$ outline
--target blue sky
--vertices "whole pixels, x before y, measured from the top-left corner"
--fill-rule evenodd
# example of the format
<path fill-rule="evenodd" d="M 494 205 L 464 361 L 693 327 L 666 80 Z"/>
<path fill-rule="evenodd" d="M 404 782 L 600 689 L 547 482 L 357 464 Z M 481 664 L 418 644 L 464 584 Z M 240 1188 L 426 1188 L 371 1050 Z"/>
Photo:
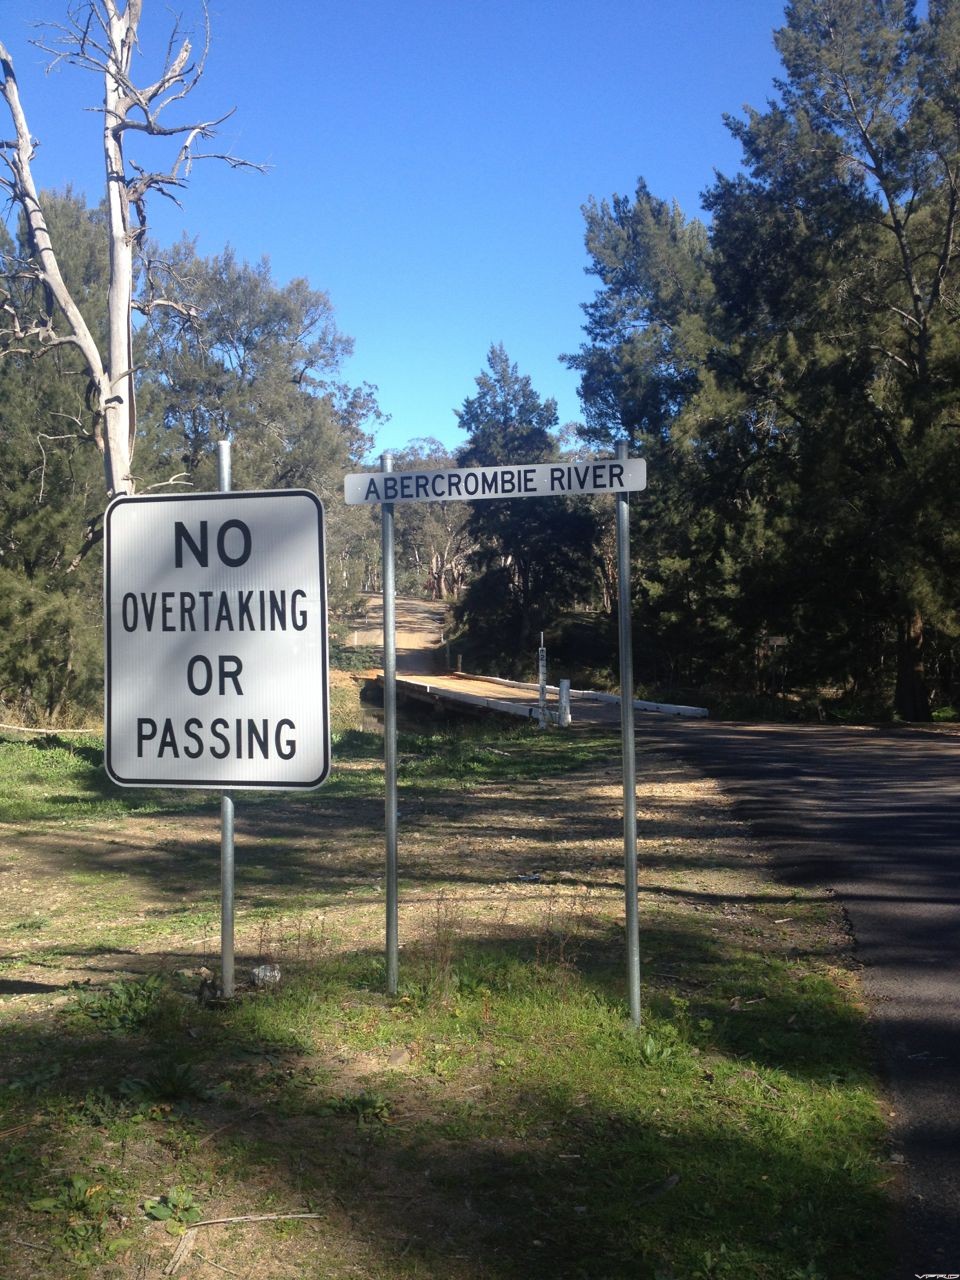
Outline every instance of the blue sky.
<path fill-rule="evenodd" d="M 210 117 L 237 108 L 220 133 L 220 148 L 271 166 L 263 175 L 211 163 L 197 166 L 181 209 L 155 200 L 150 230 L 163 243 L 189 233 L 205 255 L 231 244 L 243 259 L 267 255 L 279 282 L 301 275 L 330 294 L 341 329 L 356 341 L 346 378 L 374 383 L 390 422 L 378 431 L 377 450 L 431 435 L 454 447 L 462 440 L 453 411 L 473 392 L 491 342 L 501 342 L 541 395 L 556 397 L 561 423 L 578 419 L 577 379 L 557 359 L 581 343 L 582 304 L 591 297 L 580 207 L 589 198 L 632 193 L 638 178 L 694 216 L 715 169 L 733 173 L 740 159 L 721 117 L 770 98 L 778 68 L 771 32 L 782 23 L 784 0 L 472 0 L 288 0 L 268 6 L 260 0 L 211 0 L 212 43 L 206 75 L 186 114 Z M 31 129 L 41 143 L 34 171 L 41 186 L 75 185 L 94 204 L 100 196 L 96 113 L 99 85 L 71 67 L 45 74 L 46 57 L 28 44 L 32 21 L 61 17 L 62 0 L 0 0 L 0 37 L 13 54 Z M 162 49 L 170 7 L 145 0 L 143 79 L 151 76 Z M 197 8 L 181 0 L 188 25 Z"/>

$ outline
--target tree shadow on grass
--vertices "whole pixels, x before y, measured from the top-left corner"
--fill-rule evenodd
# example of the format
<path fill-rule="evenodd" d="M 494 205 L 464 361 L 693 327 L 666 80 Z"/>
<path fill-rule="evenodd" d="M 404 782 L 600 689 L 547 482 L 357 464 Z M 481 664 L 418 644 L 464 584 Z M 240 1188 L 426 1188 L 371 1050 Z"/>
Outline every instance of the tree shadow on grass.
<path fill-rule="evenodd" d="M 615 871 L 622 860 L 594 852 L 619 834 L 619 820 L 609 796 L 578 797 L 574 786 L 562 808 L 544 807 L 544 797 L 530 787 L 508 796 L 455 791 L 433 794 L 425 805 L 417 791 L 401 792 L 400 873 L 406 885 L 421 886 L 441 881 L 478 886 L 496 885 L 523 875 Z M 340 794 L 331 789 L 316 806 L 291 798 L 242 797 L 235 808 L 237 892 L 251 882 L 261 894 L 272 888 L 281 896 L 311 891 L 319 897 L 341 893 L 346 886 L 383 875 L 383 813 L 381 796 Z M 182 805 L 137 814 L 115 834 L 78 826 L 24 834 L 37 865 L 60 877 L 66 868 L 86 874 L 118 873 L 150 895 L 199 891 L 216 882 L 219 854 L 218 807 L 209 796 L 201 800 L 179 793 Z M 716 868 L 717 855 L 696 855 L 697 843 L 713 837 L 693 810 L 680 808 L 658 820 L 644 820 L 642 837 L 654 846 L 665 836 L 681 847 L 679 857 L 660 852 L 646 870 Z"/>
<path fill-rule="evenodd" d="M 5 979 L 0 979 L 0 997 L 15 995 L 34 994 L 48 994 L 66 989 L 69 984 L 61 983 L 45 983 L 27 980 Z"/>
<path fill-rule="evenodd" d="M 6 1033 L 5 1126 L 32 1125 L 8 1169 L 17 1176 L 14 1211 L 2 1230 L 40 1245 L 43 1227 L 23 1206 L 95 1159 L 124 1186 L 126 1210 L 142 1225 L 137 1205 L 179 1183 L 192 1186 L 211 1216 L 318 1205 L 326 1235 L 361 1276 L 507 1279 L 550 1275 L 608 1280 L 705 1275 L 783 1280 L 792 1275 L 881 1275 L 883 1203 L 874 1165 L 853 1159 L 840 1114 L 869 1068 L 862 1022 L 781 955 L 752 957 L 707 930 L 703 918 L 643 920 L 645 1045 L 624 1027 L 623 941 L 606 926 L 499 926 L 495 937 L 461 932 L 444 948 L 438 939 L 402 954 L 400 1000 L 386 1001 L 382 961 L 366 952 L 313 963 L 286 991 L 249 995 L 226 1009 L 201 1008 L 183 991 L 170 996 L 156 1018 L 122 1032 L 45 1019 Z M 333 796 L 322 849 L 262 844 L 262 872 L 244 882 L 244 847 L 238 846 L 238 883 L 279 908 L 306 890 L 337 898 L 380 872 L 368 831 L 356 834 L 358 808 Z M 175 835 L 135 851 L 50 849 L 51 867 L 74 857 L 86 873 L 127 872 L 168 898 L 215 876 L 216 846 Z M 536 868 L 550 849 L 545 841 L 527 855 L 475 861 L 452 874 L 458 885 L 483 890 Z M 316 1238 L 298 1231 L 261 1270 L 265 1275 L 326 1274 Z M 421 889 L 450 881 L 450 872 L 426 858 L 405 865 L 404 876 Z M 498 839 L 532 827 L 533 800 L 519 799 L 495 826 Z M 212 1227 L 219 1262 L 245 1270 L 245 1246 Z M 580 838 L 610 833 L 611 812 L 577 816 Z M 318 811 L 300 804 L 283 836 L 306 833 Z M 479 825 L 485 800 L 457 795 L 454 802 Z M 527 993 L 529 1021 L 517 1020 L 514 989 Z M 687 850 L 657 872 L 697 866 Z M 787 1083 L 818 1103 L 782 1101 Z M 257 805 L 249 829 L 264 831 L 270 815 Z M 19 1280 L 26 1256 L 11 1254 L 8 1275 Z M 680 830 L 688 844 L 702 830 L 691 816 Z M 811 1105 L 806 1131 L 788 1112 Z M 59 1065 L 55 1079 L 35 1070 Z"/>
<path fill-rule="evenodd" d="M 697 1028 L 689 1010 L 649 1011 L 646 1037 L 625 1028 L 607 939 L 585 943 L 577 970 L 539 960 L 532 940 L 459 941 L 448 955 L 409 956 L 398 1002 L 381 997 L 382 962 L 368 953 L 302 970 L 286 990 L 247 996 L 225 1008 L 203 1008 L 172 992 L 140 1007 L 136 993 L 112 1008 L 120 1023 L 110 1034 L 97 1019 L 80 1015 L 8 1030 L 1 1096 L 7 1126 L 27 1116 L 30 1135 L 9 1149 L 1 1176 L 18 1187 L 2 1231 L 41 1245 L 44 1221 L 23 1206 L 55 1191 L 59 1179 L 95 1159 L 143 1230 L 137 1205 L 179 1183 L 192 1187 L 208 1217 L 310 1207 L 323 1215 L 325 1238 L 365 1276 L 511 1279 L 543 1275 L 604 1280 L 691 1276 L 882 1275 L 884 1200 L 869 1152 L 879 1135 L 845 1143 L 837 1081 L 862 1068 L 859 1051 L 832 1024 L 781 1066 L 823 1086 L 782 1103 L 755 1069 L 768 1051 L 760 1022 L 742 1024 L 731 1050 L 724 1030 Z M 292 1227 L 296 1235 L 269 1245 L 307 1274 L 323 1274 L 317 1238 Z M 244 1240 L 212 1227 L 208 1239 L 220 1265 L 234 1269 L 249 1256 Z M 682 931 L 659 942 L 689 955 L 691 938 Z M 29 1257 L 35 1277 L 60 1275 L 41 1255 Z M 811 1109 L 806 1127 L 788 1113 L 801 1104 Z M 702 951 L 693 963 L 711 967 L 723 958 Z M 10 1253 L 10 1280 L 25 1274 Z M 249 1227 L 260 1250 L 265 1228 Z"/>

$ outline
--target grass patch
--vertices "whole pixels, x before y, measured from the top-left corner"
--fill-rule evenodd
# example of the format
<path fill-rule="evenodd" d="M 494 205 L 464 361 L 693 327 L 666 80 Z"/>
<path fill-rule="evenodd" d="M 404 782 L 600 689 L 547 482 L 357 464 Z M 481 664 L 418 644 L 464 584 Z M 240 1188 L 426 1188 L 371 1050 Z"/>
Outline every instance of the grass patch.
<path fill-rule="evenodd" d="M 103 763 L 103 738 L 95 735 L 62 736 L 48 734 L 32 739 L 0 737 L 0 776 L 5 784 L 0 800 L 0 823 L 42 823 L 53 826 L 99 820 L 136 812 L 155 813 L 170 810 L 181 812 L 202 803 L 198 795 L 193 802 L 182 791 L 118 789 L 109 781 Z"/>
<path fill-rule="evenodd" d="M 162 1184 L 176 1177 L 173 1156 L 182 1151 L 179 1202 L 202 1216 L 265 1210 L 264 1184 L 292 1211 L 330 1199 L 363 1206 L 364 1230 L 385 1243 L 371 1275 L 751 1276 L 756 1277 L 868 1275 L 882 1266 L 883 1130 L 864 1054 L 836 1054 L 836 1038 L 819 1037 L 820 1055 L 766 1046 L 760 1055 L 731 1054 L 727 1034 L 685 1004 L 659 995 L 639 1035 L 626 1031 L 613 966 L 595 956 L 591 974 L 539 962 L 522 948 L 492 951 L 459 945 L 441 985 L 429 951 L 407 963 L 403 994 L 396 1003 L 383 1000 L 381 967 L 372 959 L 303 967 L 283 991 L 220 1009 L 173 1013 L 145 1039 L 143 1023 L 97 1024 L 106 1039 L 80 1039 L 69 1016 L 33 1043 L 64 1065 L 61 1074 L 12 1078 L 1 1094 L 5 1125 L 23 1115 L 24 1093 L 29 1093 L 32 1152 L 8 1163 L 7 1208 L 29 1239 L 52 1241 L 59 1263 L 139 1257 L 153 1219 L 189 1225 Z M 53 1164 L 83 1168 L 92 1159 L 106 1179 L 78 1217 L 76 1179 L 49 1176 Z M 343 1058 L 373 1066 L 361 1087 L 337 1071 Z M 61 1218 L 52 1237 L 33 1225 L 38 1207 Z M 825 1032 L 837 1021 L 833 999 L 816 1002 Z M 127 1216 L 137 1224 L 132 1237 L 114 1225 Z M 430 1229 L 433 1216 L 448 1223 L 442 1238 Z"/>
<path fill-rule="evenodd" d="M 5 783 L 0 797 L 0 822 L 57 821 L 68 817 L 101 816 L 122 812 L 125 806 L 118 797 L 105 798 L 106 776 L 102 766 L 103 742 L 95 737 L 65 737 L 47 735 L 33 739 L 0 737 L 0 775 Z"/>
<path fill-rule="evenodd" d="M 335 636 L 330 637 L 330 661 L 338 670 L 346 672 L 375 669 L 382 665 L 382 647 L 375 645 L 350 645 Z"/>
<path fill-rule="evenodd" d="M 5 784 L 0 797 L 0 822 L 57 824 L 99 820 L 134 813 L 184 812 L 215 803 L 215 798 L 204 793 L 162 789 L 118 788 L 109 781 L 103 764 L 104 746 L 102 735 L 73 734 L 69 735 L 47 734 L 28 737 L 0 734 L 0 776 Z M 330 670 L 330 726 L 333 743 L 359 736 L 367 755 L 376 739 L 363 733 L 358 683 L 341 670 Z"/>
<path fill-rule="evenodd" d="M 102 810 L 95 830 L 52 834 L 69 794 L 96 796 L 97 744 L 0 753 L 5 795 L 14 812 L 36 814 L 39 835 L 19 820 L 8 828 L 15 892 L 0 916 L 3 1063 L 0 1069 L 0 1271 L 8 1280 L 160 1274 L 184 1233 L 194 1231 L 188 1274 L 198 1280 L 229 1272 L 259 1277 L 496 1280 L 552 1275 L 593 1280 L 816 1280 L 884 1274 L 890 1164 L 870 1048 L 832 904 L 814 891 L 783 887 L 765 875 L 715 792 L 652 757 L 641 768 L 643 1029 L 626 1026 L 616 739 L 599 733 L 553 734 L 489 724 L 461 731 L 411 732 L 401 740 L 401 982 L 397 998 L 387 998 L 382 950 L 380 741 L 347 728 L 332 783 L 314 796 L 238 803 L 238 1000 L 223 1005 L 215 993 L 217 855 L 196 833 L 198 809 Z M 281 966 L 279 987 L 247 984 L 249 968 L 265 960 Z M 196 1224 L 274 1214 L 279 1220 Z"/>
<path fill-rule="evenodd" d="M 610 742 L 606 737 L 577 729 L 563 734 L 538 732 L 534 735 L 527 725 L 509 723 L 494 731 L 482 723 L 466 722 L 427 732 L 406 732 L 398 735 L 398 750 L 400 754 L 399 782 L 412 785 L 423 779 L 438 787 L 463 787 L 474 784 L 530 779 L 561 774 L 610 759 Z"/>

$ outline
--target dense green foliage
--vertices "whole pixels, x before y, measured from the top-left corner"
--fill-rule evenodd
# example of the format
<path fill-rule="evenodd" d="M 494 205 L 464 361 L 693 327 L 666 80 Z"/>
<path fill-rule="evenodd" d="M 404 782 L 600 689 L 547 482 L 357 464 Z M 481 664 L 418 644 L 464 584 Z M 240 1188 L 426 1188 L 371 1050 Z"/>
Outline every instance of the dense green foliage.
<path fill-rule="evenodd" d="M 904 719 L 928 718 L 931 669 L 938 701 L 952 701 L 960 553 L 954 496 L 957 482 L 957 217 L 960 194 L 960 15 L 954 3 L 930 3 L 928 20 L 917 20 L 911 0 L 794 0 L 776 42 L 785 67 L 777 102 L 728 124 L 743 147 L 744 174 L 718 180 L 705 196 L 710 229 L 653 196 L 641 180 L 634 198 L 587 205 L 587 244 L 601 289 L 587 311 L 587 343 L 567 361 L 581 372 L 587 438 L 598 444 L 625 437 L 651 458 L 651 489 L 637 513 L 644 667 L 651 678 L 702 686 L 710 682 L 760 692 L 784 681 L 808 688 L 829 686 L 878 709 L 891 697 Z"/>
<path fill-rule="evenodd" d="M 527 666 L 537 646 L 536 637 L 562 609 L 590 598 L 592 549 L 598 531 L 589 506 L 556 497 L 548 501 L 522 502 L 487 500 L 472 504 L 467 526 L 473 541 L 471 557 L 474 570 L 457 613 L 468 632 L 468 651 L 477 666 L 489 661 L 504 674 L 513 674 Z M 510 463 L 542 463 L 558 457 L 556 401 L 541 399 L 526 376 L 521 375 L 500 344 L 489 349 L 488 367 L 476 380 L 477 394 L 466 399 L 457 417 L 468 438 L 456 459 L 461 466 L 493 466 Z"/>
<path fill-rule="evenodd" d="M 365 581 L 370 555 L 364 554 L 371 530 L 369 511 L 350 511 L 343 503 L 342 474 L 356 466 L 372 442 L 365 426 L 379 416 L 372 388 L 352 388 L 342 381 L 339 369 L 353 342 L 338 331 L 329 297 L 300 278 L 278 286 L 265 259 L 255 265 L 238 262 L 230 249 L 210 259 L 199 258 L 191 244 L 183 241 L 152 268 L 169 276 L 188 318 L 167 307 L 153 312 L 142 335 L 145 348 L 143 386 L 140 395 L 141 445 L 137 461 L 156 482 L 176 476 L 199 489 L 216 489 L 216 441 L 234 442 L 233 485 L 236 489 L 310 488 L 321 497 L 329 517 L 327 551 L 332 602 L 336 608 L 348 603 Z"/>
<path fill-rule="evenodd" d="M 579 373 L 584 414 L 576 449 L 608 451 L 621 439 L 649 460 L 649 491 L 632 504 L 637 677 L 644 688 L 732 707 L 925 719 L 957 704 L 960 532 L 954 500 L 959 478 L 957 219 L 960 214 L 960 10 L 949 0 L 932 0 L 919 18 L 913 0 L 792 0 L 776 38 L 784 73 L 768 106 L 727 122 L 742 148 L 743 172 L 718 178 L 703 197 L 709 221 L 690 218 L 639 180 L 634 194 L 586 203 L 586 245 L 598 292 L 585 308 L 584 345 L 564 360 Z M 275 283 L 268 263 L 242 264 L 229 250 L 204 260 L 186 240 L 168 250 L 142 243 L 138 292 L 144 315 L 135 334 L 139 421 L 133 469 L 139 492 L 169 486 L 215 487 L 215 443 L 235 441 L 234 487 L 311 487 L 326 503 L 331 602 L 342 616 L 379 583 L 379 509 L 343 505 L 342 474 L 365 463 L 378 415 L 373 388 L 346 386 L 340 369 L 352 342 L 337 330 L 330 298 L 304 280 Z M 29 359 L 5 331 L 0 397 L 0 712 L 40 720 L 92 712 L 99 696 L 98 569 L 102 487 L 88 384 L 68 346 Z M 529 673 L 541 629 L 572 673 L 615 671 L 613 514 L 609 500 L 400 505 L 397 514 L 398 587 L 454 604 L 458 651 L 473 668 Z M 453 455 L 435 440 L 416 440 L 394 457 L 396 470 L 551 461 L 567 448 L 552 399 L 543 399 L 497 344 L 457 414 L 467 442 Z M 108 268 L 104 217 L 69 193 L 42 197 L 66 278 L 88 320 L 102 328 Z M 30 238 L 15 226 L 0 247 L 6 293 L 24 316 L 43 308 L 12 265 L 30 258 Z M 561 649 L 576 634 L 580 653 Z"/>
<path fill-rule="evenodd" d="M 93 548 L 104 504 L 102 466 L 91 436 L 85 405 L 86 380 L 70 348 L 62 348 L 40 361 L 9 353 L 0 363 L 0 711 L 13 708 L 30 716 L 61 718 L 73 704 L 86 705 L 96 699 L 100 676 L 99 557 L 86 554 Z M 105 306 L 106 240 L 102 219 L 69 192 L 49 202 L 50 226 L 64 246 L 61 266 L 78 302 L 94 322 Z"/>
<path fill-rule="evenodd" d="M 149 245 L 143 261 L 141 292 L 145 297 L 161 274 L 177 306 L 153 309 L 136 333 L 139 416 L 133 471 L 138 490 L 217 489 L 216 446 L 219 440 L 234 441 L 234 488 L 309 488 L 322 496 L 329 518 L 327 548 L 332 603 L 342 609 L 367 585 L 377 549 L 370 512 L 348 510 L 343 503 L 342 474 L 358 464 L 371 442 L 365 425 L 379 416 L 372 389 L 346 386 L 338 371 L 352 344 L 336 328 L 329 298 L 300 279 L 277 285 L 265 260 L 255 266 L 238 262 L 231 252 L 206 260 L 184 241 L 166 254 Z M 8 350 L 0 364 L 0 688 L 0 718 L 60 721 L 72 712 L 87 717 L 96 712 L 101 682 L 100 540 L 104 505 L 102 466 L 85 401 L 87 379 L 68 347 L 39 357 Z M 69 193 L 43 197 L 64 270 L 75 297 L 96 316 L 105 303 L 108 275 L 104 224 L 100 215 Z"/>

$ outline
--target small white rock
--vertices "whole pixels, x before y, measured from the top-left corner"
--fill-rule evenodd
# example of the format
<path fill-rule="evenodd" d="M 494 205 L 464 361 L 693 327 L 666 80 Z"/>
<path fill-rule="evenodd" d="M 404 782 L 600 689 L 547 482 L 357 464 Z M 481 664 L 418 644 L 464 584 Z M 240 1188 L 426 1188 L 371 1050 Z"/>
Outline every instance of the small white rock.
<path fill-rule="evenodd" d="M 253 968 L 250 973 L 251 981 L 254 987 L 265 987 L 278 985 L 281 980 L 281 971 L 279 966 L 275 964 L 263 964 Z"/>

